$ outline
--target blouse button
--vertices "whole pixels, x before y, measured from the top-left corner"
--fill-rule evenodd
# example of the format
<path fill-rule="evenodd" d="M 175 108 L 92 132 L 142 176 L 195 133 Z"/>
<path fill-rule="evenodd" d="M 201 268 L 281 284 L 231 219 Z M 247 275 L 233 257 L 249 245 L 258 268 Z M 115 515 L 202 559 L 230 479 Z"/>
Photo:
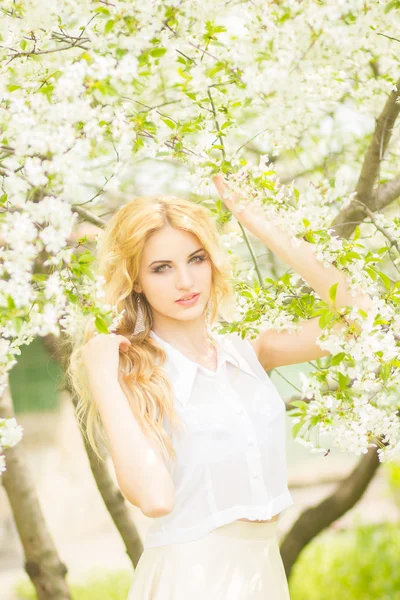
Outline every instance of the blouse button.
<path fill-rule="evenodd" d="M 238 407 L 236 410 L 236 414 L 240 415 L 241 414 L 243 413 L 243 409 L 242 407 Z"/>
<path fill-rule="evenodd" d="M 249 445 L 253 445 L 254 443 L 254 439 L 252 437 L 248 437 L 248 443 Z"/>
<path fill-rule="evenodd" d="M 259 473 L 254 471 L 252 474 L 253 478 L 257 478 L 261 475 Z"/>

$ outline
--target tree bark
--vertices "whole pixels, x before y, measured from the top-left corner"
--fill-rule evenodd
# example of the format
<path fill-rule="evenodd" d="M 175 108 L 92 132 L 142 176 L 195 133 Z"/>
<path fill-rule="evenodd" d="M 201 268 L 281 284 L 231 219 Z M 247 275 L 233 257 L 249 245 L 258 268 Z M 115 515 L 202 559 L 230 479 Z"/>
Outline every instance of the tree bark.
<path fill-rule="evenodd" d="M 101 461 L 89 445 L 85 436 L 78 424 L 88 458 L 91 470 L 98 489 L 102 497 L 106 507 L 118 530 L 124 543 L 127 554 L 135 569 L 143 550 L 143 544 L 138 531 L 129 513 L 125 499 L 111 477 L 107 464 L 105 460 L 108 454 L 106 449 L 101 440 L 98 440 L 101 455 L 105 462 Z M 43 338 L 46 346 L 52 357 L 59 361 L 63 368 L 65 369 L 67 358 L 63 345 L 55 343 L 54 336 L 50 335 Z M 65 384 L 69 392 L 71 392 L 66 382 Z"/>
<path fill-rule="evenodd" d="M 25 556 L 25 570 L 30 578 L 36 590 L 38 600 L 72 600 L 66 580 L 67 568 L 61 561 L 51 535 L 48 530 L 40 504 L 35 491 L 34 479 L 28 467 L 26 457 L 23 440 L 15 446 L 5 451 L 7 471 L 0 478 L 8 497 Z M 0 399 L 0 417 L 5 418 L 14 416 L 10 389 L 8 385 Z"/>
<path fill-rule="evenodd" d="M 380 465 L 376 448 L 371 447 L 347 478 L 338 485 L 334 492 L 317 505 L 307 509 L 302 513 L 281 543 L 280 550 L 287 577 L 290 575 L 292 568 L 300 553 L 304 548 L 314 537 L 353 507 L 361 498 Z"/>

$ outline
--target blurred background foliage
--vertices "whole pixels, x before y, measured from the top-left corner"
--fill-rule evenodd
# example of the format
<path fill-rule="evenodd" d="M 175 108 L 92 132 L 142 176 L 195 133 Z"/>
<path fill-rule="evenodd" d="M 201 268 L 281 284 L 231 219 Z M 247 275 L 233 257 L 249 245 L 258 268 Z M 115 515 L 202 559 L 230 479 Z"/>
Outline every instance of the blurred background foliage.
<path fill-rule="evenodd" d="M 28 346 L 21 346 L 21 355 L 18 362 L 13 368 L 10 373 L 10 388 L 13 399 L 16 414 L 24 412 L 56 409 L 59 405 L 59 387 L 61 383 L 63 375 L 62 369 L 58 361 L 51 357 L 46 348 L 43 338 L 38 337 Z"/>

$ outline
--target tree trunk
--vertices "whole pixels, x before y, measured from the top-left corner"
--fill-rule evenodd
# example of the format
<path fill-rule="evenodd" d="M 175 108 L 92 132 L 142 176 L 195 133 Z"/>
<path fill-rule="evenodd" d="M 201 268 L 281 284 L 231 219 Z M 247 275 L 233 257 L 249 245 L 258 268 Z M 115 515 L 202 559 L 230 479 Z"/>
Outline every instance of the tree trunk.
<path fill-rule="evenodd" d="M 48 530 L 40 504 L 35 491 L 34 479 L 27 464 L 23 440 L 15 446 L 5 451 L 7 471 L 0 478 L 8 497 L 25 556 L 25 569 L 36 590 L 38 600 L 72 600 L 66 580 L 67 568 L 61 561 L 52 538 Z M 5 418 L 14 416 L 10 389 L 8 385 L 0 399 L 0 417 Z"/>
<path fill-rule="evenodd" d="M 317 505 L 306 510 L 302 513 L 284 539 L 280 547 L 281 554 L 287 577 L 289 577 L 291 570 L 301 551 L 314 537 L 353 507 L 361 498 L 380 465 L 376 447 L 371 447 L 347 478 L 338 485 L 334 492 Z"/>

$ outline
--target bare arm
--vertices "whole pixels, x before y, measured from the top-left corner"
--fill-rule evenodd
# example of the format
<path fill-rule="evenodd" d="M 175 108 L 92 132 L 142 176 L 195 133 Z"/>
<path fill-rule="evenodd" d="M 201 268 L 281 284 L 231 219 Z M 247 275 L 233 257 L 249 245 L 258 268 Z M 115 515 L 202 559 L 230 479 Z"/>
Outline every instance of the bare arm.
<path fill-rule="evenodd" d="M 148 517 L 160 517 L 171 512 L 174 504 L 174 485 L 172 479 L 160 450 L 153 441 L 144 434 L 131 409 L 127 398 L 118 379 L 111 378 L 105 383 L 104 376 L 89 384 L 100 413 L 109 444 L 118 483 L 121 491 L 128 501 L 139 508 Z"/>

